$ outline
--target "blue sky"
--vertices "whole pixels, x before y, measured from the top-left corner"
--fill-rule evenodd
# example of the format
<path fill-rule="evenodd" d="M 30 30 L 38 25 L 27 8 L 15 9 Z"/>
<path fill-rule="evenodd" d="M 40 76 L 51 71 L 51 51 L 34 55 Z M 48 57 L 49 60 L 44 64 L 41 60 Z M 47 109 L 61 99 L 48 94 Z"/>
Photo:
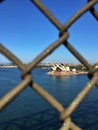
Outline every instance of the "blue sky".
<path fill-rule="evenodd" d="M 30 0 L 7 0 L 1 4 L 0 5 L 0 42 L 11 51 L 24 62 L 29 62 L 32 60 L 39 54 L 48 46 L 53 42 L 58 39 L 59 32 L 47 19 L 31 2 Z M 68 31 L 70 35 L 68 39 L 69 42 L 86 58 L 88 62 L 93 63 L 97 62 L 98 56 L 98 23 L 90 13 L 89 11 L 86 13 L 76 22 L 68 29 Z M 81 8 L 86 4 L 86 0 L 73 0 L 68 0 L 41 0 L 46 7 L 53 13 L 58 20 L 63 24 L 68 21 L 68 19 L 72 16 Z M 77 63 L 79 62 L 62 44 L 61 46 L 45 59 L 44 62 L 62 62 L 73 63 Z M 7 62 L 8 62 L 7 58 L 6 58 L 0 54 L 0 63 Z M 95 6 L 97 10 L 98 6 Z"/>

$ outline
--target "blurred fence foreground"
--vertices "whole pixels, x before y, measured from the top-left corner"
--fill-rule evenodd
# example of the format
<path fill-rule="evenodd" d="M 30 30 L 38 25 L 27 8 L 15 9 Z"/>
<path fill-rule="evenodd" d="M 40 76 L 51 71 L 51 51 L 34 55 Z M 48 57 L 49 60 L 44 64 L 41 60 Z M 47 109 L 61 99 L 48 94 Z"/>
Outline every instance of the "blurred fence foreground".
<path fill-rule="evenodd" d="M 95 10 L 94 5 L 96 5 L 98 1 L 98 0 L 88 0 L 84 7 L 82 8 L 74 15 L 63 25 L 58 21 L 52 13 L 42 4 L 41 0 L 31 0 L 32 4 L 34 4 L 49 20 L 59 31 L 59 36 L 58 40 L 55 41 L 48 47 L 39 55 L 31 62 L 26 66 L 13 54 L 7 48 L 2 45 L 4 44 L 0 44 L 0 53 L 2 53 L 4 55 L 19 67 L 19 68 L 22 72 L 21 76 L 22 80 L 22 81 L 9 92 L 4 96 L 0 99 L 0 111 L 2 111 L 4 107 L 10 103 L 15 97 L 25 89 L 28 85 L 33 89 L 40 95 L 57 110 L 60 114 L 60 120 L 63 121 L 63 124 L 60 130 L 80 130 L 81 128 L 72 122 L 71 117 L 71 115 L 77 107 L 81 102 L 94 86 L 94 85 L 98 86 L 98 66 L 97 64 L 93 65 L 90 64 L 67 40 L 67 39 L 69 36 L 68 30 L 74 22 L 76 22 L 78 18 L 82 16 L 85 12 L 90 11 L 93 17 L 97 20 L 98 20 L 98 12 Z M 58 47 L 62 44 L 79 60 L 88 70 L 88 76 L 90 80 L 84 88 L 76 97 L 70 105 L 66 108 L 64 108 L 62 104 L 59 102 L 51 95 L 44 89 L 32 80 L 31 70 L 41 61 L 45 58 L 51 53 Z M 0 1 L 1 2 L 3 2 L 3 0 Z"/>

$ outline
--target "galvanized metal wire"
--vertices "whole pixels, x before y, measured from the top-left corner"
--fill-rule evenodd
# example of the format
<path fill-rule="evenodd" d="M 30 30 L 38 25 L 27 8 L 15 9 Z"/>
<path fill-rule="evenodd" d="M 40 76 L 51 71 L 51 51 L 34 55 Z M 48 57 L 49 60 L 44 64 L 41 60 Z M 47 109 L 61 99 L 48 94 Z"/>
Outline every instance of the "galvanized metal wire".
<path fill-rule="evenodd" d="M 25 66 L 22 61 L 5 47 L 4 46 L 4 45 L 0 43 L 0 53 L 2 53 L 4 55 L 15 64 L 18 66 L 18 67 L 22 72 L 21 76 L 22 80 L 22 81 L 4 96 L 0 99 L 0 111 L 2 111 L 11 101 L 28 86 L 29 86 L 34 90 L 40 95 L 57 110 L 60 114 L 60 120 L 62 120 L 64 125 L 59 129 L 62 130 L 79 130 L 82 128 L 80 128 L 73 123 L 71 119 L 71 116 L 74 111 L 83 100 L 90 91 L 94 86 L 95 84 L 97 87 L 98 81 L 98 65 L 96 64 L 92 66 L 67 40 L 69 36 L 68 30 L 71 26 L 73 24 L 84 14 L 86 13 L 84 12 L 90 11 L 93 17 L 97 20 L 98 20 L 98 13 L 95 9 L 94 6 L 98 1 L 98 0 L 88 0 L 85 6 L 78 11 L 63 25 L 61 23 L 48 9 L 44 6 L 40 0 L 31 0 L 31 1 L 49 20 L 59 31 L 59 36 L 57 40 L 52 43 L 39 55 L 32 61 Z M 70 105 L 66 108 L 60 103 L 50 94 L 44 89 L 36 83 L 34 82 L 32 77 L 31 72 L 38 63 L 44 59 L 61 45 L 63 44 L 87 69 L 89 71 L 88 76 L 90 80 L 81 92 L 79 92 L 79 93 Z M 1 3 L 3 0 L 0 1 Z"/>

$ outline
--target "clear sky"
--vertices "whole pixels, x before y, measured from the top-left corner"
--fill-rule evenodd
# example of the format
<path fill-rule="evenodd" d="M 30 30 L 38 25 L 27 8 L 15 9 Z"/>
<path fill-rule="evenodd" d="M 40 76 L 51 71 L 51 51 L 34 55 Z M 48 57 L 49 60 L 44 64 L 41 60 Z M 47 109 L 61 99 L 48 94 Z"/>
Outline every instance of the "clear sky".
<path fill-rule="evenodd" d="M 0 6 L 0 42 L 6 47 L 10 50 L 16 55 L 24 62 L 29 62 L 32 60 L 39 54 L 48 46 L 53 42 L 58 39 L 59 32 L 47 19 L 31 2 L 30 0 L 5 0 L 5 2 L 1 3 Z M 89 11 L 84 15 L 68 29 L 70 36 L 68 40 L 90 63 L 94 63 L 97 61 L 98 57 L 98 23 L 90 13 Z M 57 0 L 41 0 L 46 7 L 53 13 L 58 20 L 63 24 L 81 8 L 85 5 L 87 0 Z M 61 46 L 45 59 L 44 62 L 61 62 L 74 63 L 78 63 L 78 61 L 62 44 Z M 9 61 L 0 54 L 0 63 L 7 62 Z M 98 6 L 95 6 L 97 10 Z"/>

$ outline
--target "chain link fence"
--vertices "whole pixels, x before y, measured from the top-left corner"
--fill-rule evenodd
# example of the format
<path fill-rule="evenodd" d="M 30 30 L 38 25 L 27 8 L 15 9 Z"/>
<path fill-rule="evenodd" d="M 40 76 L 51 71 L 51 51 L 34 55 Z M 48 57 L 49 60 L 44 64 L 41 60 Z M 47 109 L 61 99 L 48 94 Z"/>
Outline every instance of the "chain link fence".
<path fill-rule="evenodd" d="M 74 15 L 63 25 L 58 21 L 52 13 L 44 6 L 40 0 L 31 0 L 31 1 L 49 20 L 59 31 L 59 38 L 51 44 L 39 55 L 32 61 L 25 66 L 21 60 L 16 57 L 18 56 L 16 56 L 5 47 L 1 44 L 0 45 L 0 53 L 2 53 L 4 55 L 15 64 L 18 66 L 18 67 L 22 72 L 21 76 L 22 80 L 22 81 L 4 96 L 0 99 L 0 111 L 2 111 L 10 102 L 14 100 L 15 97 L 19 95 L 28 85 L 40 95 L 50 104 L 60 113 L 60 120 L 63 121 L 63 126 L 59 129 L 62 130 L 80 130 L 82 129 L 73 122 L 72 123 L 71 116 L 72 114 L 81 102 L 86 96 L 94 86 L 94 85 L 98 86 L 98 64 L 92 65 L 73 47 L 67 40 L 69 36 L 68 30 L 70 26 L 80 18 L 78 17 L 80 17 L 86 13 L 84 12 L 90 11 L 93 17 L 97 20 L 98 20 L 98 12 L 95 10 L 94 5 L 96 5 L 98 1 L 98 0 L 88 0 L 86 5 L 82 8 Z M 32 80 L 33 79 L 31 73 L 32 69 L 41 61 L 44 59 L 58 47 L 61 45 L 62 44 L 79 60 L 87 69 L 89 73 L 88 72 L 88 76 L 90 80 L 81 92 L 79 92 L 79 93 L 70 105 L 66 108 L 64 108 L 62 104 L 59 102 L 51 95 L 44 89 Z M 0 0 L 0 2 L 3 2 L 3 0 Z"/>

